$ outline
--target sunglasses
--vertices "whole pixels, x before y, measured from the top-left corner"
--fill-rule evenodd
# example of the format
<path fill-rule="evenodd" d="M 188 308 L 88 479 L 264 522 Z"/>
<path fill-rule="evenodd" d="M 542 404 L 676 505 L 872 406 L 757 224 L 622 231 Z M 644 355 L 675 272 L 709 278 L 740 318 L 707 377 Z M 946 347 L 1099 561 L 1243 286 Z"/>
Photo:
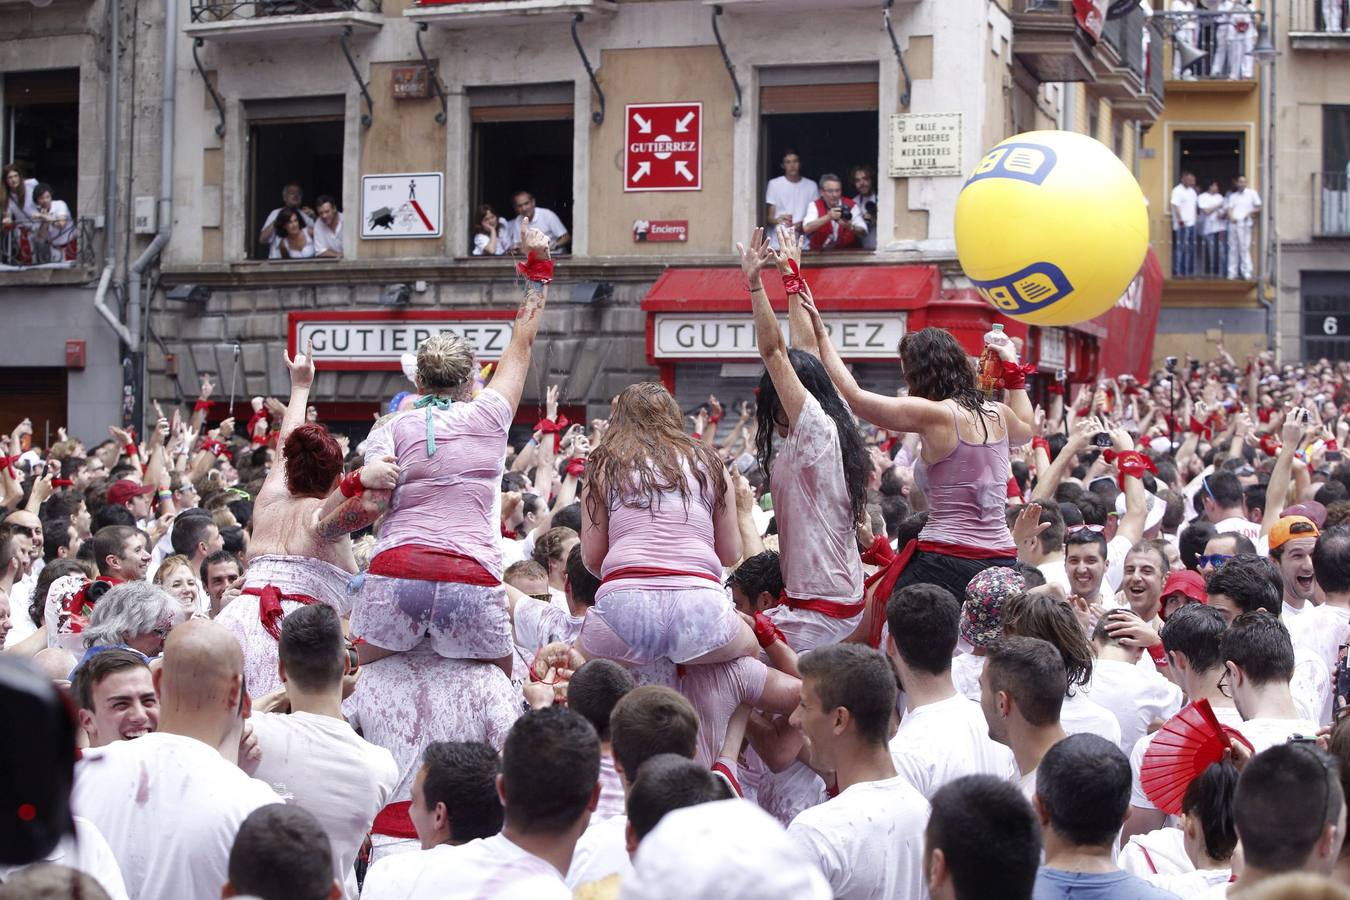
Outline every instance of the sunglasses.
<path fill-rule="evenodd" d="M 1196 556 L 1198 568 L 1212 567 L 1216 569 L 1220 568 L 1234 556 L 1225 554 L 1215 554 L 1203 555 Z"/>

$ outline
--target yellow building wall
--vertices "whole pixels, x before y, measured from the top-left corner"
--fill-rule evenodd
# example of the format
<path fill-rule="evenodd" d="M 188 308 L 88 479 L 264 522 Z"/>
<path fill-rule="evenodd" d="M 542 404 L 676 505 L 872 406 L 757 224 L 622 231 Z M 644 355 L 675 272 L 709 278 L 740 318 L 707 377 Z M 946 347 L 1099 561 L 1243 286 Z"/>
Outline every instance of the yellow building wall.
<path fill-rule="evenodd" d="M 601 127 L 590 126 L 589 117 L 577 122 L 580 127 L 593 127 L 590 159 L 590 253 L 597 255 L 663 256 L 694 253 L 724 253 L 733 240 L 726 199 L 732 194 L 733 166 L 733 131 L 722 123 L 731 123 L 732 92 L 717 46 L 604 50 L 597 73 L 609 111 Z M 623 165 L 625 122 L 622 112 L 625 104 L 686 101 L 694 98 L 703 102 L 701 191 L 659 192 L 625 192 Z M 656 220 L 674 219 L 689 221 L 688 242 L 634 242 L 633 223 L 639 219 Z"/>
<path fill-rule="evenodd" d="M 1084 85 L 1079 83 L 1074 83 L 1068 87 L 1071 93 L 1073 105 L 1073 131 L 1082 134 L 1088 134 L 1089 116 L 1088 108 L 1089 99 L 1087 91 Z"/>
<path fill-rule="evenodd" d="M 365 130 L 360 142 L 361 172 L 365 174 L 388 172 L 443 172 L 441 205 L 443 238 L 437 239 L 385 239 L 360 241 L 359 257 L 365 259 L 444 257 L 449 217 L 460 212 L 447 206 L 447 192 L 456 179 L 455 173 L 445 172 L 447 152 L 446 128 L 434 122 L 434 114 L 439 111 L 439 102 L 433 93 L 427 98 L 392 101 L 392 73 L 395 68 L 421 64 L 419 60 L 395 63 L 370 63 L 369 93 L 376 99 L 377 111 L 370 128 Z"/>

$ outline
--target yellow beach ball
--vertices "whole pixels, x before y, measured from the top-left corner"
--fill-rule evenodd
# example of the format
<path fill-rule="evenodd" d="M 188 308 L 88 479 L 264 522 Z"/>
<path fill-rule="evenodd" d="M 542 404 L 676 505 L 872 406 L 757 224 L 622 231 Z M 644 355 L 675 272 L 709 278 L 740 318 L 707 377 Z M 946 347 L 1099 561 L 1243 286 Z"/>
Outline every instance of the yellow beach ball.
<path fill-rule="evenodd" d="M 958 258 L 966 274 L 990 303 L 1009 317 L 1034 325 L 1059 326 L 1081 323 L 1107 311 L 1117 302 L 1141 267 L 1148 248 L 1147 209 L 1141 189 L 1132 174 L 1106 146 L 1087 136 L 1065 131 L 1035 131 L 1004 140 L 984 156 L 959 193 L 955 213 L 955 233 Z"/>

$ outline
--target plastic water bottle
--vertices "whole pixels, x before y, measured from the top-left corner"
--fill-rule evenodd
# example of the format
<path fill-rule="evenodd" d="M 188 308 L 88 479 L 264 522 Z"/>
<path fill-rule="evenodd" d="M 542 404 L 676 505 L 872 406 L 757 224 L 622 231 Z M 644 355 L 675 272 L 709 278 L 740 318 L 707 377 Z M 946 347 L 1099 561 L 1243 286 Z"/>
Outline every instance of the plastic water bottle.
<path fill-rule="evenodd" d="M 1001 348 L 1012 345 L 1010 339 L 1004 332 L 1004 326 L 1000 323 L 993 325 L 991 330 L 983 336 L 984 348 L 980 356 L 977 377 L 977 385 L 987 398 L 991 397 L 996 390 L 1002 387 L 1002 358 L 999 352 Z"/>

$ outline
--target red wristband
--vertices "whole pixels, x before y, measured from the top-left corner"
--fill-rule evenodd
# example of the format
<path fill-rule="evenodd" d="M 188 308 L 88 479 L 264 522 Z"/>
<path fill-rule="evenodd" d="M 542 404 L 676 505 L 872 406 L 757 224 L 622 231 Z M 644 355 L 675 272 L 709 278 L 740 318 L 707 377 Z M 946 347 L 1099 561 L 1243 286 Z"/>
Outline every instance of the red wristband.
<path fill-rule="evenodd" d="M 1006 390 L 1024 389 L 1026 376 L 1036 371 L 1036 366 L 1030 363 L 1021 365 L 1014 361 L 1003 360 L 1002 364 L 1001 387 Z"/>
<path fill-rule="evenodd" d="M 717 415 L 709 415 L 708 419 L 711 424 L 717 424 L 722 420 L 723 416 L 721 413 Z"/>
<path fill-rule="evenodd" d="M 554 272 L 554 263 L 552 259 L 541 260 L 537 258 L 534 251 L 530 251 L 526 260 L 516 263 L 516 271 L 531 282 L 547 284 L 553 280 Z"/>
<path fill-rule="evenodd" d="M 212 404 L 209 400 L 203 399 L 199 399 L 194 405 L 194 412 L 208 412 Z"/>
<path fill-rule="evenodd" d="M 786 642 L 782 632 L 763 612 L 757 612 L 754 616 L 754 623 L 753 630 L 756 638 L 761 648 L 766 649 L 777 641 Z"/>
<path fill-rule="evenodd" d="M 349 498 L 358 497 L 363 495 L 365 488 L 361 481 L 361 469 L 359 467 L 343 477 L 339 484 L 339 489 L 343 496 Z"/>
<path fill-rule="evenodd" d="M 795 260 L 788 260 L 788 265 L 791 272 L 783 274 L 783 284 L 786 293 L 790 294 L 794 293 L 799 294 L 803 294 L 807 293 L 807 289 L 805 280 L 801 275 L 799 267 Z"/>
<path fill-rule="evenodd" d="M 1044 451 L 1048 457 L 1053 455 L 1048 440 L 1044 437 L 1040 436 L 1032 437 L 1031 444 L 1033 449 L 1040 449 Z"/>
<path fill-rule="evenodd" d="M 582 457 L 574 457 L 568 461 L 565 471 L 566 475 L 578 478 L 580 478 L 585 474 L 586 459 Z"/>
<path fill-rule="evenodd" d="M 139 451 L 134 443 L 128 443 L 124 448 L 124 453 L 129 456 L 139 456 Z"/>
<path fill-rule="evenodd" d="M 1169 664 L 1165 649 L 1161 643 L 1147 648 L 1149 654 L 1156 666 L 1161 667 L 1170 665 Z"/>
<path fill-rule="evenodd" d="M 1112 449 L 1108 449 L 1103 453 L 1103 457 L 1107 463 L 1115 463 L 1119 472 L 1118 479 L 1118 484 L 1121 490 L 1125 491 L 1125 478 L 1130 477 L 1141 478 L 1146 471 L 1157 476 L 1157 467 L 1151 459 L 1138 451 L 1122 451 L 1118 452 Z"/>
<path fill-rule="evenodd" d="M 536 425 L 534 430 L 542 434 L 552 434 L 554 438 L 554 452 L 558 453 L 563 432 L 571 424 L 565 415 L 559 415 L 555 421 L 547 418 L 540 420 Z"/>

